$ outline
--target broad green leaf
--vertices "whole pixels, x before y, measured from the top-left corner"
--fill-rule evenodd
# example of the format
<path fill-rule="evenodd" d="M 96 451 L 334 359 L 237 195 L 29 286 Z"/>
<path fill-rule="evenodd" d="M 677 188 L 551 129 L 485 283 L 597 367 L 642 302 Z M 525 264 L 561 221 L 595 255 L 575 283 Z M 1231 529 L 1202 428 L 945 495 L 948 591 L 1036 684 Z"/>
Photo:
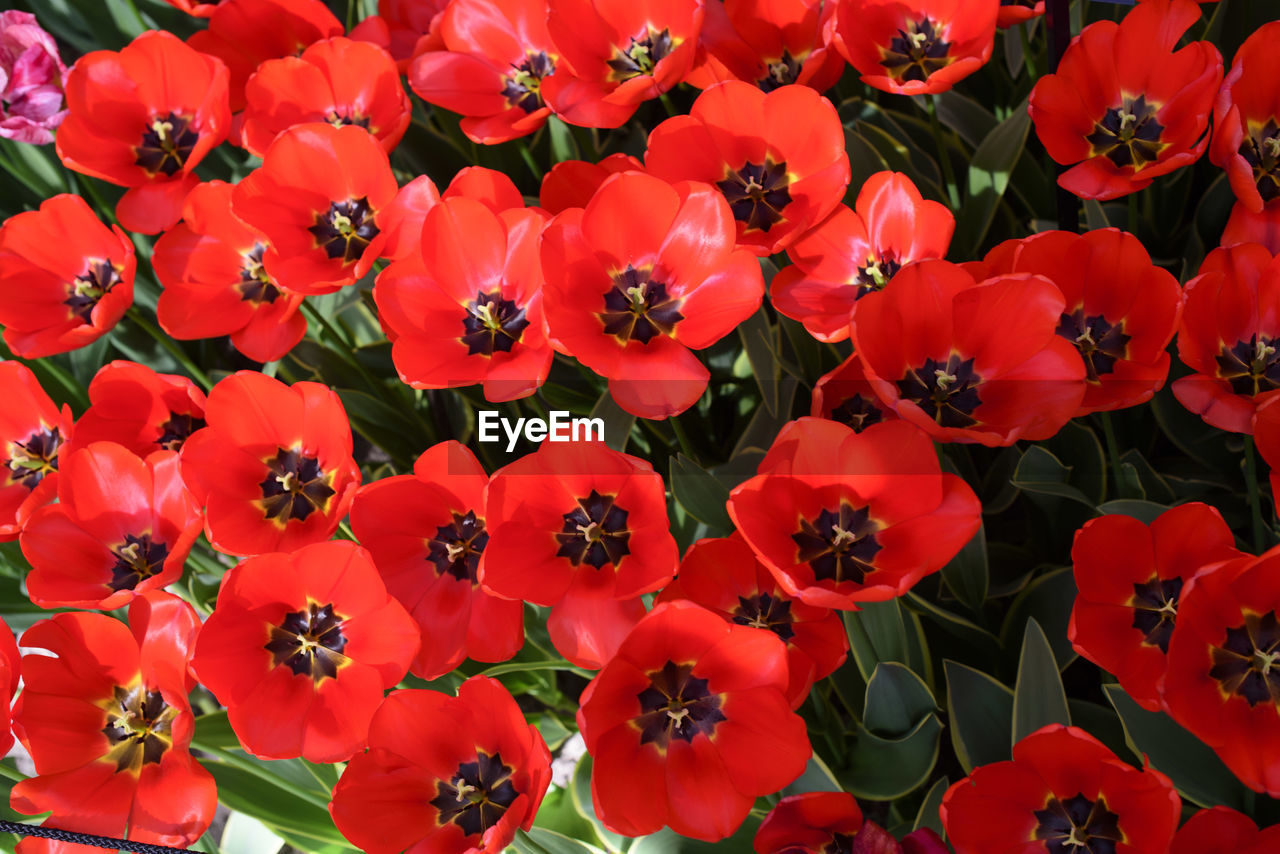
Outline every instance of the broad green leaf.
<path fill-rule="evenodd" d="M 582 159 L 577 144 L 568 125 L 554 115 L 547 118 L 547 126 L 549 133 L 553 158 L 556 163 L 572 160 Z"/>
<path fill-rule="evenodd" d="M 967 544 L 941 570 L 942 579 L 957 600 L 974 612 L 980 614 L 986 599 L 989 585 L 989 571 L 985 530 L 981 526 Z"/>
<path fill-rule="evenodd" d="M 604 424 L 604 440 L 606 445 L 613 450 L 621 452 L 625 451 L 636 417 L 622 409 L 613 399 L 607 389 L 599 398 L 589 414 L 588 418 L 600 418 Z"/>
<path fill-rule="evenodd" d="M 590 785 L 592 769 L 592 757 L 584 752 L 575 768 L 569 789 L 574 807 L 580 816 L 591 825 L 600 841 L 612 851 L 624 850 L 630 843 L 630 838 L 611 832 L 601 823 L 595 813 Z"/>
<path fill-rule="evenodd" d="M 314 843 L 338 845 L 353 850 L 334 826 L 326 809 L 318 804 L 298 797 L 289 782 L 279 777 L 273 782 L 271 773 L 259 774 L 209 758 L 202 758 L 202 764 L 213 776 L 217 784 L 219 800 L 230 809 L 243 813 L 257 819 L 281 836 L 307 840 Z"/>
<path fill-rule="evenodd" d="M 774 331 L 770 323 L 767 310 L 763 307 L 738 326 L 738 334 L 748 358 L 766 410 L 771 416 L 777 414 L 779 387 L 779 368 L 774 345 Z"/>
<path fill-rule="evenodd" d="M 1126 515 L 1137 519 L 1148 525 L 1167 510 L 1167 506 L 1144 500 L 1121 499 L 1107 502 L 1098 506 L 1098 511 L 1105 515 Z"/>
<path fill-rule="evenodd" d="M 737 831 L 726 839 L 719 842 L 711 843 L 680 836 L 669 828 L 665 828 L 653 834 L 638 839 L 629 850 L 629 854 L 724 854 L 724 852 L 750 852 L 752 848 L 752 841 L 760 824 L 760 818 L 750 814 Z"/>
<path fill-rule="evenodd" d="M 717 536 L 726 536 L 735 529 L 725 507 L 730 491 L 722 483 L 683 454 L 679 454 L 670 461 L 668 484 L 676 501 L 691 515 L 709 526 Z"/>
<path fill-rule="evenodd" d="M 969 145 L 976 148 L 998 125 L 996 117 L 982 104 L 952 89 L 934 96 L 938 118 L 944 126 L 952 129 Z M 923 98 L 917 99 L 917 105 L 924 109 Z"/>
<path fill-rule="evenodd" d="M 846 790 L 858 797 L 874 800 L 891 800 L 909 794 L 927 780 L 937 760 L 942 725 L 935 713 L 928 713 L 908 734 L 895 738 L 884 738 L 860 726 L 851 752 L 849 772 L 841 776 Z"/>
<path fill-rule="evenodd" d="M 994 218 L 997 207 L 1008 186 L 1010 176 L 1024 149 L 1030 123 L 1026 102 L 1015 107 L 1009 116 L 986 135 L 973 154 L 968 171 L 968 197 L 957 219 L 957 233 L 952 245 L 958 245 L 967 251 L 976 252 L 982 244 Z"/>
<path fill-rule="evenodd" d="M 910 731 L 922 717 L 935 711 L 938 706 L 927 686 L 921 678 L 903 665 L 895 662 L 885 662 L 877 665 L 867 685 L 862 723 L 868 730 L 883 736 L 900 736 Z"/>
<path fill-rule="evenodd" d="M 1012 482 L 1023 491 L 1069 499 L 1091 507 L 1096 505 L 1081 490 L 1069 484 L 1070 469 L 1049 451 L 1037 444 L 1027 448 L 1014 473 Z"/>
<path fill-rule="evenodd" d="M 1103 690 L 1123 723 L 1127 741 L 1137 754 L 1146 756 L 1152 767 L 1169 776 L 1179 793 L 1189 800 L 1203 807 L 1224 806 L 1243 811 L 1254 798 L 1216 755 L 1213 750 L 1161 712 L 1150 712 L 1140 707 L 1117 685 L 1104 685 Z"/>
<path fill-rule="evenodd" d="M 851 179 L 850 186 L 861 186 L 871 175 L 890 168 L 874 147 L 863 136 L 853 129 L 850 123 L 845 126 L 844 131 L 846 152 L 849 158 L 851 170 Z"/>
<path fill-rule="evenodd" d="M 1145 498 L 1158 504 L 1171 504 L 1176 500 L 1176 496 L 1164 477 L 1160 475 L 1137 449 L 1129 449 L 1121 454 L 1120 458 L 1121 462 L 1132 467 L 1136 473 L 1142 488 Z"/>
<path fill-rule="evenodd" d="M 514 850 L 520 854 L 604 854 L 599 848 L 544 828 L 534 827 L 527 831 L 517 830 L 513 844 Z"/>
<path fill-rule="evenodd" d="M 957 757 L 967 774 L 977 766 L 1010 759 L 1014 696 L 1011 690 L 987 674 L 951 660 L 944 660 L 944 669 L 947 683 L 951 738 Z"/>
<path fill-rule="evenodd" d="M 843 788 L 826 763 L 815 753 L 810 759 L 803 773 L 794 781 L 779 791 L 778 795 L 782 797 L 813 792 L 824 792 L 839 791 Z"/>
<path fill-rule="evenodd" d="M 869 681 L 878 663 L 895 661 L 923 671 L 923 663 L 912 655 L 912 645 L 908 637 L 908 631 L 918 631 L 917 625 L 908 626 L 897 598 L 883 602 L 863 603 L 860 611 L 845 611 L 843 616 L 855 662 L 864 679 Z"/>
<path fill-rule="evenodd" d="M 1010 647 L 1024 634 L 1027 621 L 1034 618 L 1038 622 L 1054 652 L 1060 671 L 1077 656 L 1067 638 L 1067 627 L 1073 603 L 1077 592 L 1071 568 L 1067 567 L 1052 571 L 1032 580 L 1014 600 L 1003 624 L 1001 635 L 1005 645 Z"/>
<path fill-rule="evenodd" d="M 1068 705 L 1073 725 L 1079 727 L 1095 737 L 1124 760 L 1139 759 L 1127 743 L 1124 729 L 1119 717 L 1111 706 L 1068 697 Z"/>
<path fill-rule="evenodd" d="M 940 835 L 944 834 L 940 815 L 940 807 L 944 796 L 949 787 L 950 782 L 948 777 L 943 776 L 934 783 L 927 793 L 918 811 L 912 827 L 912 831 L 924 828 L 932 829 Z"/>
<path fill-rule="evenodd" d="M 1012 745 L 1044 726 L 1055 723 L 1070 725 L 1071 721 L 1066 696 L 1053 652 L 1039 624 L 1033 619 L 1028 619 L 1026 626 L 1014 691 Z"/>
<path fill-rule="evenodd" d="M 1052 454 L 1067 468 L 1069 473 L 1067 482 L 1079 490 L 1088 498 L 1091 505 L 1099 503 L 1106 497 L 1107 483 L 1107 466 L 1105 452 L 1097 434 L 1078 420 L 1069 421 L 1056 435 L 1039 445 Z"/>

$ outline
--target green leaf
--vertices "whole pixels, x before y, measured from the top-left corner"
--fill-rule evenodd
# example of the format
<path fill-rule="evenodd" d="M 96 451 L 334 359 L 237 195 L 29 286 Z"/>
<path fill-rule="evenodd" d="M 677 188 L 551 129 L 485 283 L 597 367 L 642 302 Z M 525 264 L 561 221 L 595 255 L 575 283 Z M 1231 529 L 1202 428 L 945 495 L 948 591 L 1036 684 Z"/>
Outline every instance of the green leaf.
<path fill-rule="evenodd" d="M 1183 797 L 1203 807 L 1222 806 L 1243 810 L 1255 799 L 1210 748 L 1163 713 L 1144 710 L 1117 685 L 1104 685 L 1103 689 L 1124 726 L 1127 741 L 1137 754 L 1146 756 L 1153 767 L 1170 777 L 1175 787 Z"/>
<path fill-rule="evenodd" d="M 892 800 L 912 792 L 929 778 L 937 759 L 942 725 L 935 714 L 929 713 L 906 735 L 896 738 L 884 738 L 860 726 L 851 752 L 850 769 L 842 778 L 846 790 L 858 797 L 874 800 Z"/>
<path fill-rule="evenodd" d="M 1132 463 L 1120 462 L 1116 477 L 1118 484 L 1117 492 L 1120 500 L 1143 500 L 1147 497 L 1136 468 Z"/>
<path fill-rule="evenodd" d="M 933 829 L 938 835 L 943 835 L 943 827 L 940 816 L 940 807 L 944 796 L 949 787 L 950 782 L 948 777 L 943 776 L 934 783 L 926 794 L 912 826 L 912 831 L 924 828 Z"/>
<path fill-rule="evenodd" d="M 943 126 L 953 129 L 969 145 L 976 148 L 999 125 L 996 117 L 982 104 L 952 89 L 934 96 L 938 118 Z M 924 107 L 922 96 L 917 102 L 917 106 Z"/>
<path fill-rule="evenodd" d="M 765 409 L 771 415 L 776 415 L 778 410 L 779 380 L 780 373 L 774 345 L 774 331 L 770 323 L 767 310 L 763 307 L 738 326 L 738 334 L 744 347 L 760 392 Z"/>
<path fill-rule="evenodd" d="M 613 399 L 607 389 L 599 398 L 589 414 L 588 418 L 600 418 L 604 424 L 604 440 L 606 445 L 613 450 L 620 452 L 625 451 L 636 417 L 622 409 Z"/>
<path fill-rule="evenodd" d="M 1080 503 L 1092 508 L 1096 505 L 1079 489 L 1069 484 L 1070 469 L 1049 451 L 1038 445 L 1032 445 L 1023 455 L 1013 475 L 1012 482 L 1023 491 L 1069 499 Z"/>
<path fill-rule="evenodd" d="M 572 160 L 581 159 L 577 144 L 568 125 L 554 115 L 548 117 L 546 125 L 549 131 L 553 159 L 557 163 Z"/>
<path fill-rule="evenodd" d="M 229 722 L 227 712 L 223 710 L 195 717 L 195 729 L 193 740 L 207 746 L 222 749 L 240 749 L 240 743 Z"/>
<path fill-rule="evenodd" d="M 942 579 L 955 597 L 973 612 L 980 614 L 986 599 L 989 585 L 989 570 L 985 531 L 982 525 L 967 544 L 941 570 Z"/>
<path fill-rule="evenodd" d="M 896 662 L 878 663 L 867 685 L 862 724 L 869 730 L 877 734 L 887 736 L 900 736 L 910 731 L 923 716 L 935 712 L 937 705 L 927 686 L 919 676 L 906 667 Z"/>
<path fill-rule="evenodd" d="M 629 838 L 613 832 L 604 827 L 595 814 L 590 786 L 590 781 L 593 764 L 591 755 L 583 753 L 575 768 L 569 790 L 571 794 L 573 805 L 580 816 L 588 822 L 594 829 L 598 838 L 611 850 L 624 850 L 630 842 Z"/>
<path fill-rule="evenodd" d="M 983 242 L 994 218 L 997 207 L 1009 184 L 1009 178 L 1024 149 L 1030 125 L 1026 101 L 1014 108 L 1009 116 L 986 135 L 973 154 L 968 171 L 968 197 L 957 219 L 957 239 L 954 243 L 975 253 Z"/>
<path fill-rule="evenodd" d="M 1107 502 L 1098 506 L 1098 511 L 1105 515 L 1126 515 L 1137 519 L 1145 524 L 1149 525 L 1169 508 L 1164 505 L 1144 500 L 1121 499 Z"/>
<path fill-rule="evenodd" d="M 760 825 L 760 818 L 750 814 L 737 831 L 725 840 L 713 843 L 692 839 L 678 835 L 668 827 L 653 834 L 637 839 L 633 846 L 628 849 L 629 854 L 725 854 L 725 852 L 750 852 L 752 848 L 752 841 Z"/>
<path fill-rule="evenodd" d="M 898 599 L 883 602 L 864 603 L 859 611 L 844 611 L 843 616 L 855 662 L 864 679 L 869 681 L 878 663 L 891 661 L 913 665 L 907 634 L 908 630 Z"/>
<path fill-rule="evenodd" d="M 313 842 L 340 846 L 345 850 L 354 851 L 334 826 L 327 810 L 312 801 L 297 797 L 293 792 L 294 787 L 282 777 L 273 783 L 271 773 L 259 774 L 210 758 L 203 758 L 202 763 L 212 774 L 217 784 L 219 800 L 228 808 L 256 818 L 279 835 Z"/>
<path fill-rule="evenodd" d="M 944 660 L 944 669 L 947 685 L 951 736 L 957 757 L 967 774 L 977 766 L 1010 759 L 1014 700 L 1014 692 L 987 674 L 951 660 Z"/>
<path fill-rule="evenodd" d="M 683 454 L 679 454 L 670 460 L 668 484 L 676 501 L 692 516 L 710 527 L 714 535 L 725 536 L 735 530 L 726 508 L 729 491 L 722 483 Z"/>
<path fill-rule="evenodd" d="M 1053 652 L 1042 630 L 1035 619 L 1028 619 L 1026 626 L 1014 691 L 1012 745 L 1044 726 L 1055 723 L 1070 725 L 1071 721 L 1066 696 Z"/>
<path fill-rule="evenodd" d="M 513 842 L 514 851 L 524 854 L 604 854 L 599 848 L 541 827 L 533 827 L 529 831 L 517 830 Z"/>
<path fill-rule="evenodd" d="M 1052 648 L 1060 671 L 1077 656 L 1067 637 L 1067 627 L 1073 603 L 1077 593 L 1071 567 L 1051 571 L 1033 580 L 1015 598 L 1003 624 L 1001 635 L 1005 646 L 1011 646 L 1017 637 L 1024 635 L 1026 623 L 1032 618 L 1039 624 Z"/>
<path fill-rule="evenodd" d="M 778 792 L 779 797 L 784 797 L 812 792 L 828 792 L 841 790 L 841 784 L 824 761 L 815 753 L 810 759 L 803 773 L 798 778 Z"/>

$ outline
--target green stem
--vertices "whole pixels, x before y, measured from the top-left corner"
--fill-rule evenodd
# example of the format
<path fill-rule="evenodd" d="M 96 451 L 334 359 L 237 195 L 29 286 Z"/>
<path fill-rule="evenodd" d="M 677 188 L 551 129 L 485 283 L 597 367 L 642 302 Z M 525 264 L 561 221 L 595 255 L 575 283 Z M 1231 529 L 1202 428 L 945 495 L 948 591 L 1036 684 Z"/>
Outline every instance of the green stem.
<path fill-rule="evenodd" d="M 1115 497 L 1120 498 L 1121 481 L 1120 476 L 1120 459 L 1119 448 L 1110 414 L 1106 411 L 1099 413 L 1104 433 L 1115 492 Z"/>
<path fill-rule="evenodd" d="M 493 666 L 481 672 L 482 676 L 494 677 L 506 674 L 533 671 L 560 671 L 571 672 L 589 679 L 593 678 L 596 674 L 563 661 L 547 661 L 543 662 L 510 662 Z"/>
<path fill-rule="evenodd" d="M 937 114 L 935 98 L 933 94 L 925 94 L 926 112 L 929 119 L 931 130 L 937 146 L 940 163 L 951 209 L 955 212 L 959 213 L 960 203 L 959 193 L 953 169 Z"/>
<path fill-rule="evenodd" d="M 1262 514 L 1254 449 L 1254 441 L 1252 435 L 1246 435 L 1244 445 L 1244 472 L 1251 515 L 1253 547 L 1255 552 L 1260 554 L 1265 550 L 1267 541 L 1265 526 Z"/>
<path fill-rule="evenodd" d="M 130 320 L 145 331 L 161 345 L 190 375 L 207 392 L 212 389 L 213 383 L 209 377 L 181 348 L 174 340 L 147 319 L 136 306 L 131 308 L 126 312 Z"/>
<path fill-rule="evenodd" d="M 697 464 L 698 458 L 692 449 L 692 444 L 689 437 L 680 420 L 680 416 L 672 416 L 669 420 L 680 448 L 684 455 Z"/>
<path fill-rule="evenodd" d="M 22 781 L 28 779 L 26 776 L 16 769 L 0 761 L 0 776 L 15 781 Z"/>
<path fill-rule="evenodd" d="M 678 113 L 668 94 L 664 93 L 659 96 L 659 99 L 666 111 L 669 117 L 675 117 Z"/>
<path fill-rule="evenodd" d="M 1034 79 L 1038 77 L 1036 66 L 1029 35 L 1030 21 L 1018 25 L 1018 29 L 1023 52 L 1024 62 L 1030 77 Z"/>

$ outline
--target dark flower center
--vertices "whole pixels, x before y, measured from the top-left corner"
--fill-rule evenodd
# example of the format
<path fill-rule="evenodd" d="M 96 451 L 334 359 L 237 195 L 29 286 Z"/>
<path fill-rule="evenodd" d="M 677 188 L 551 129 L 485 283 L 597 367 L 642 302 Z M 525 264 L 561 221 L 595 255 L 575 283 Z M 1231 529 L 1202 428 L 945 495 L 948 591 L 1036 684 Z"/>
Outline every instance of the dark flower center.
<path fill-rule="evenodd" d="M 1134 596 L 1132 602 L 1134 613 L 1132 627 L 1144 633 L 1144 644 L 1158 646 L 1162 652 L 1167 654 L 1169 643 L 1174 626 L 1179 598 L 1183 584 L 1182 578 L 1166 579 L 1153 578 L 1144 584 L 1134 584 Z"/>
<path fill-rule="evenodd" d="M 860 432 L 870 426 L 883 420 L 883 412 L 874 397 L 866 397 L 856 393 L 847 398 L 832 410 L 830 419 L 850 427 L 856 432 Z"/>
<path fill-rule="evenodd" d="M 855 508 L 843 501 L 838 511 L 823 509 L 815 520 L 801 519 L 799 531 L 791 535 L 798 548 L 797 561 L 810 565 L 816 581 L 829 580 L 839 583 L 849 581 L 861 584 L 868 573 L 874 572 L 874 557 L 882 547 L 874 536 L 879 526 L 869 517 L 869 507 Z"/>
<path fill-rule="evenodd" d="M 58 471 L 58 448 L 63 443 L 58 427 L 47 428 L 42 426 L 23 441 L 14 441 L 10 443 L 9 457 L 5 460 L 4 465 L 9 471 L 8 484 L 22 483 L 28 490 L 34 490 L 47 474 Z"/>
<path fill-rule="evenodd" d="M 1063 313 L 1056 331 L 1058 335 L 1065 338 L 1076 346 L 1082 356 L 1090 382 L 1098 383 L 1100 375 L 1112 373 L 1117 360 L 1125 358 L 1128 341 L 1132 337 L 1125 333 L 1123 321 L 1115 325 L 1110 324 L 1102 315 L 1086 316 L 1083 308 L 1078 308 L 1072 313 Z"/>
<path fill-rule="evenodd" d="M 858 277 L 852 284 L 858 287 L 856 299 L 860 299 L 870 293 L 884 288 L 893 277 L 901 268 L 901 263 L 891 255 L 880 255 L 867 258 L 867 264 L 857 269 Z"/>
<path fill-rule="evenodd" d="M 921 368 L 908 371 L 904 378 L 896 382 L 902 398 L 914 402 L 941 427 L 969 427 L 979 422 L 971 415 L 982 402 L 977 388 L 983 380 L 974 370 L 972 358 L 962 360 L 959 355 L 952 353 L 945 364 L 929 357 Z"/>
<path fill-rule="evenodd" d="M 374 220 L 374 213 L 370 208 L 366 197 L 331 203 L 327 212 L 315 214 L 315 224 L 307 230 L 316 237 L 317 246 L 324 249 L 329 259 L 341 259 L 344 265 L 353 263 L 360 258 L 366 248 L 379 232 Z"/>
<path fill-rule="evenodd" d="M 1122 106 L 1109 108 L 1101 121 L 1094 124 L 1094 131 L 1084 138 L 1093 146 L 1093 156 L 1105 155 L 1118 167 L 1133 166 L 1136 171 L 1155 161 L 1167 144 L 1159 141 L 1164 128 L 1156 119 L 1157 107 L 1146 103 L 1144 94 L 1134 99 L 1124 98 Z"/>
<path fill-rule="evenodd" d="M 774 597 L 767 593 L 759 593 L 753 597 L 738 596 L 739 606 L 734 610 L 733 623 L 767 629 L 773 632 L 784 641 L 790 640 L 795 635 L 792 628 L 791 601 Z"/>
<path fill-rule="evenodd" d="M 763 165 L 749 162 L 736 171 L 728 171 L 727 178 L 715 183 L 728 202 L 735 219 L 745 223 L 748 229 L 758 229 L 766 232 L 783 219 L 782 211 L 792 200 L 788 187 L 790 182 L 785 161 L 775 163 L 771 158 L 766 157 Z"/>
<path fill-rule="evenodd" d="M 699 732 L 709 737 L 713 734 L 716 724 L 727 719 L 721 711 L 721 696 L 709 692 L 707 680 L 691 676 L 693 664 L 676 664 L 669 660 L 661 670 L 649 673 L 650 686 L 637 694 L 642 712 L 635 720 L 641 731 L 640 744 L 652 742 L 665 749 L 674 737 L 691 743 Z"/>
<path fill-rule="evenodd" d="M 439 812 L 440 824 L 452 822 L 458 825 L 467 837 L 482 834 L 497 823 L 519 795 L 512 781 L 513 768 L 504 764 L 498 752 L 491 756 L 478 750 L 476 761 L 461 764 L 450 781 L 437 781 L 436 796 L 430 802 Z"/>
<path fill-rule="evenodd" d="M 637 269 L 629 264 L 626 269 L 613 275 L 613 287 L 604 294 L 605 310 L 597 315 L 603 323 L 605 332 L 616 337 L 624 344 L 631 340 L 637 340 L 646 345 L 659 334 L 672 335 L 676 324 L 684 318 L 679 309 L 683 299 L 668 296 L 666 283 L 650 279 L 652 271 L 646 268 Z"/>
<path fill-rule="evenodd" d="M 530 325 L 525 309 L 518 307 L 514 301 L 503 298 L 498 290 L 487 293 L 477 293 L 476 298 L 467 305 L 462 321 L 464 332 L 459 338 L 468 348 L 468 355 L 480 354 L 490 356 L 497 352 L 511 352 L 515 343 L 519 341 L 525 328 Z"/>
<path fill-rule="evenodd" d="M 617 81 L 622 81 L 641 75 L 651 74 L 659 61 L 669 55 L 675 46 L 667 28 L 658 32 L 650 27 L 644 36 L 631 38 L 626 52 L 615 46 L 613 59 L 606 61 L 611 70 L 610 79 Z"/>
<path fill-rule="evenodd" d="M 159 573 L 169 553 L 166 543 L 153 541 L 151 534 L 134 535 L 130 534 L 125 536 L 125 544 L 114 549 L 116 561 L 112 568 L 112 577 L 107 585 L 114 591 L 126 589 L 133 590 L 141 582 Z"/>
<path fill-rule="evenodd" d="M 426 559 L 434 564 L 438 575 L 449 574 L 461 581 L 469 581 L 472 585 L 476 585 L 478 562 L 489 537 L 485 529 L 484 520 L 477 517 L 473 510 L 468 510 L 465 515 L 451 511 L 452 523 L 438 527 L 435 537 L 428 541 L 428 554 Z"/>
<path fill-rule="evenodd" d="M 262 259 L 266 246 L 259 241 L 248 252 L 242 253 L 243 263 L 239 282 L 237 286 L 241 294 L 241 300 L 256 303 L 273 303 L 280 295 L 280 291 L 273 283 L 266 271 Z"/>
<path fill-rule="evenodd" d="M 1101 795 L 1095 802 L 1079 794 L 1063 800 L 1051 797 L 1044 809 L 1033 811 L 1038 823 L 1034 833 L 1036 839 L 1043 840 L 1048 854 L 1116 854 L 1118 843 L 1124 842 L 1125 837 L 1118 827 L 1119 816 L 1107 808 L 1105 800 Z"/>
<path fill-rule="evenodd" d="M 205 420 L 190 413 L 171 413 L 171 417 L 160 425 L 161 433 L 155 442 L 159 447 L 168 450 L 179 450 L 192 433 L 206 426 Z"/>
<path fill-rule="evenodd" d="M 325 116 L 325 121 L 335 127 L 339 127 L 351 125 L 357 126 L 366 130 L 370 130 L 370 118 L 356 113 L 350 114 L 331 109 Z"/>
<path fill-rule="evenodd" d="M 628 512 L 616 505 L 614 495 L 600 495 L 594 488 L 587 497 L 575 499 L 578 507 L 563 515 L 564 525 L 561 532 L 555 534 L 555 539 L 560 545 L 556 556 L 565 557 L 575 566 L 585 563 L 596 569 L 610 563 L 616 568 L 621 559 L 630 553 L 628 543 L 632 533 L 626 528 Z"/>
<path fill-rule="evenodd" d="M 129 688 L 114 686 L 112 698 L 107 705 L 107 723 L 102 731 L 111 746 L 105 757 L 115 762 L 116 772 L 127 771 L 136 774 L 144 764 L 160 762 L 163 755 L 172 743 L 171 727 L 180 710 L 167 704 L 159 691 L 145 691 L 141 683 Z"/>
<path fill-rule="evenodd" d="M 152 175 L 160 173 L 170 177 L 183 168 L 200 136 L 190 127 L 191 119 L 171 112 L 164 116 L 153 119 L 148 129 L 143 132 L 141 144 L 135 147 L 136 164 Z"/>
<path fill-rule="evenodd" d="M 108 260 L 90 260 L 86 272 L 68 285 L 68 296 L 63 303 L 70 307 L 72 315 L 78 317 L 86 324 L 92 324 L 92 311 L 103 296 L 111 291 L 113 287 L 122 282 L 119 272 Z"/>
<path fill-rule="evenodd" d="M 1239 152 L 1252 169 L 1258 191 L 1264 203 L 1270 201 L 1280 195 L 1280 128 L 1277 124 L 1277 118 L 1271 117 L 1264 126 L 1249 125 L 1249 132 L 1242 142 Z"/>
<path fill-rule="evenodd" d="M 334 678 L 344 658 L 342 654 L 347 642 L 341 630 L 346 617 L 334 613 L 332 604 L 319 605 L 312 601 L 306 610 L 288 613 L 281 624 L 270 628 L 270 639 L 263 647 L 272 653 L 272 666 L 287 665 L 295 675 L 309 675 L 316 683 L 327 677 Z"/>
<path fill-rule="evenodd" d="M 328 499 L 336 493 L 329 484 L 330 478 L 321 468 L 317 459 L 301 454 L 297 451 L 280 448 L 275 457 L 265 461 L 270 473 L 260 484 L 263 496 L 264 518 L 276 520 L 284 525 L 292 518 L 303 522 L 314 511 L 318 510 L 323 513 L 328 504 Z"/>
<path fill-rule="evenodd" d="M 943 40 L 933 21 L 926 17 L 918 22 L 908 21 L 905 29 L 900 29 L 887 48 L 881 48 L 883 55 L 880 61 L 891 78 L 898 81 L 924 81 L 934 72 L 950 64 L 954 59 L 948 55 L 950 43 Z"/>
<path fill-rule="evenodd" d="M 530 51 L 523 62 L 518 65 L 512 65 L 512 71 L 505 76 L 502 94 L 512 106 L 517 107 L 527 113 L 532 113 L 544 107 L 545 103 L 540 93 L 542 79 L 552 74 L 555 69 L 555 62 L 543 51 L 534 52 Z"/>
<path fill-rule="evenodd" d="M 1280 351 L 1274 338 L 1255 334 L 1247 342 L 1242 340 L 1228 349 L 1224 343 L 1220 354 L 1216 358 L 1219 367 L 1218 374 L 1229 382 L 1233 393 L 1251 396 L 1280 388 Z"/>
<path fill-rule="evenodd" d="M 1208 675 L 1220 682 L 1222 690 L 1229 694 L 1237 694 L 1245 698 L 1252 707 L 1264 701 L 1280 705 L 1280 631 L 1275 611 L 1263 615 L 1247 614 L 1243 625 L 1226 631 L 1226 639 L 1221 646 L 1212 648 L 1211 654 L 1214 664 Z"/>
<path fill-rule="evenodd" d="M 803 63 L 784 49 L 778 60 L 767 64 L 765 76 L 757 81 L 758 88 L 767 93 L 782 86 L 795 83 Z"/>

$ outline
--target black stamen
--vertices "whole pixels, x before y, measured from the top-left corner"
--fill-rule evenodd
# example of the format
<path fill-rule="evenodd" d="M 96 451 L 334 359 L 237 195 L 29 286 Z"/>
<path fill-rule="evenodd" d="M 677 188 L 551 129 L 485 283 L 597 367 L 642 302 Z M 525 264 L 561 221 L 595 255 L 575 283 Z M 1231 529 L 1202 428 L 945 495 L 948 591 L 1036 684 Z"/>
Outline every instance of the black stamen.
<path fill-rule="evenodd" d="M 676 664 L 669 660 L 660 671 L 649 673 L 650 686 L 637 694 L 643 712 L 635 719 L 641 730 L 640 744 L 653 742 L 664 749 L 674 737 L 691 743 L 699 732 L 709 737 L 714 733 L 716 724 L 727 719 L 721 710 L 721 697 L 708 691 L 708 680 L 691 676 L 693 664 Z"/>
<path fill-rule="evenodd" d="M 266 461 L 269 471 L 267 478 L 259 484 L 263 494 L 264 519 L 275 519 L 285 524 L 291 519 L 303 521 L 315 510 L 322 512 L 328 507 L 328 499 L 336 493 L 329 485 L 328 478 L 315 458 L 303 455 L 296 451 L 280 448 L 274 458 Z"/>
<path fill-rule="evenodd" d="M 560 533 L 555 534 L 555 540 L 561 544 L 556 556 L 567 557 L 574 566 L 586 563 L 597 570 L 610 563 L 616 568 L 622 558 L 630 553 L 628 544 L 631 534 L 626 528 L 628 512 L 614 504 L 615 495 L 602 495 L 593 489 L 587 497 L 576 499 L 577 508 L 563 515 L 564 527 Z"/>
<path fill-rule="evenodd" d="M 665 283 L 650 279 L 651 271 L 647 269 L 637 269 L 628 264 L 627 269 L 613 275 L 613 288 L 604 294 L 605 311 L 597 314 L 603 323 L 605 333 L 616 336 L 622 343 L 635 339 L 646 345 L 657 335 L 671 335 L 677 323 L 685 318 L 678 309 L 684 300 L 668 296 Z"/>
<path fill-rule="evenodd" d="M 272 666 L 285 664 L 297 675 L 308 675 L 318 682 L 323 678 L 336 676 L 347 641 L 341 630 L 345 617 L 334 613 L 332 604 L 319 606 L 312 601 L 306 611 L 290 612 L 280 625 L 271 628 L 271 638 L 263 647 L 272 653 Z"/>
<path fill-rule="evenodd" d="M 716 183 L 728 202 L 736 220 L 746 223 L 747 229 L 756 229 L 766 232 L 783 219 L 782 211 L 792 200 L 788 187 L 790 182 L 785 161 L 775 162 L 767 156 L 763 164 L 747 163 L 737 171 L 729 172 L 726 178 Z"/>
<path fill-rule="evenodd" d="M 370 208 L 366 197 L 331 203 L 327 212 L 315 214 L 315 224 L 307 229 L 316 237 L 318 247 L 324 249 L 330 259 L 341 259 L 344 265 L 355 263 L 361 256 L 369 244 L 378 234 L 379 230 L 374 221 L 374 213 Z"/>

